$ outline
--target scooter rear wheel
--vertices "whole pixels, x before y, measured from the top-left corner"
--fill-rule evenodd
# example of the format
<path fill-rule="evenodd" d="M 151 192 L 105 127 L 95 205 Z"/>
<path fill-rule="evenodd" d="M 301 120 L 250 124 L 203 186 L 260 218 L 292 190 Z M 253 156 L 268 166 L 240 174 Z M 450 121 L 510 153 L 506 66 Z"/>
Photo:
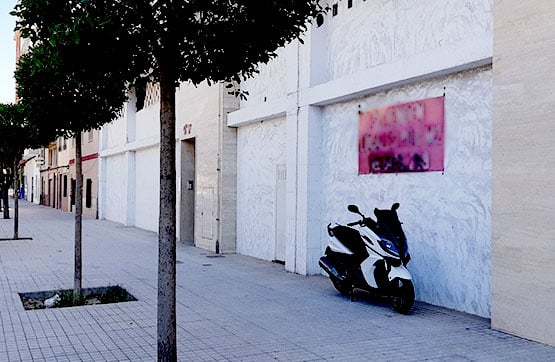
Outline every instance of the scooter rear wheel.
<path fill-rule="evenodd" d="M 408 314 L 413 306 L 415 297 L 414 288 L 411 280 L 397 279 L 393 281 L 398 285 L 398 289 L 396 295 L 392 299 L 391 303 L 394 310 L 400 313 L 404 314 Z"/>

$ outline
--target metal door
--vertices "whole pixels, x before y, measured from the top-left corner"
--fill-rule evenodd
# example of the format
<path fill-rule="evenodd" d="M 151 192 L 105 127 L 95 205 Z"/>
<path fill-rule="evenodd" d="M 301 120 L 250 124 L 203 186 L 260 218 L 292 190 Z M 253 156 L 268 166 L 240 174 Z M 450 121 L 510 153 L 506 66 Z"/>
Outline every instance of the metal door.
<path fill-rule="evenodd" d="M 276 166 L 276 211 L 275 209 L 276 217 L 276 223 L 275 228 L 276 232 L 275 239 L 275 261 L 285 261 L 286 237 L 286 179 L 287 181 L 286 172 L 286 164 L 280 164 Z"/>

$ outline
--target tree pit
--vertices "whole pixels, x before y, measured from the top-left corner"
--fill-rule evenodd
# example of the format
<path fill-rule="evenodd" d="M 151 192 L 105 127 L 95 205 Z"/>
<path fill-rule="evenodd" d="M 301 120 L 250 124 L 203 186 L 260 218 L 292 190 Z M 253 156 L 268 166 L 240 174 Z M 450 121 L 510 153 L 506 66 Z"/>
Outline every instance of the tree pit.
<path fill-rule="evenodd" d="M 137 299 L 125 289 L 120 286 L 107 286 L 109 287 L 83 288 L 80 296 L 75 297 L 72 289 L 59 290 L 35 292 L 18 293 L 22 302 L 23 306 L 25 310 L 32 310 L 54 308 L 60 308 L 91 305 L 118 303 L 124 302 L 137 301 Z"/>

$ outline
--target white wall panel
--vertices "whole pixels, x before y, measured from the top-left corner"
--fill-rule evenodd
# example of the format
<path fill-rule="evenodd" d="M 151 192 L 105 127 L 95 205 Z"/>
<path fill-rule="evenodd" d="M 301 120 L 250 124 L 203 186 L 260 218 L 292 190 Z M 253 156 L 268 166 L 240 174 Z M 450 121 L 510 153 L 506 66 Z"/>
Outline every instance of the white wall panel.
<path fill-rule="evenodd" d="M 270 260 L 274 258 L 275 251 L 276 165 L 285 163 L 286 157 L 286 128 L 284 119 L 278 119 L 255 123 L 238 129 L 238 136 L 237 205 L 238 214 L 237 237 L 237 252 L 242 254 L 249 255 L 263 259 Z"/>
<path fill-rule="evenodd" d="M 136 140 L 138 141 L 146 139 L 155 139 L 157 143 L 159 139 L 160 128 L 159 115 L 159 105 L 156 105 L 143 109 L 136 113 Z"/>
<path fill-rule="evenodd" d="M 159 162 L 159 147 L 152 147 L 136 151 L 135 158 L 136 162 L 135 175 L 135 182 L 136 186 L 135 195 L 135 226 L 143 229 L 158 232 L 159 204 Z"/>
<path fill-rule="evenodd" d="M 126 181 L 127 177 L 126 172 L 127 168 L 125 154 L 119 154 L 105 158 L 106 169 L 106 173 L 104 176 L 106 181 L 105 194 L 105 202 L 106 208 L 102 211 L 105 219 L 125 224 L 127 212 L 126 208 L 127 204 L 127 192 Z"/>
<path fill-rule="evenodd" d="M 259 73 L 252 77 L 241 83 L 241 88 L 248 90 L 249 94 L 246 100 L 241 100 L 241 107 L 246 107 L 252 104 L 261 104 L 278 100 L 286 97 L 286 83 L 285 81 L 287 72 L 286 55 L 285 48 L 281 48 L 276 51 L 277 57 L 271 60 L 266 64 L 259 65 Z"/>
<path fill-rule="evenodd" d="M 102 127 L 101 136 L 104 140 L 101 139 L 100 148 L 108 148 L 120 146 L 124 145 L 127 142 L 126 137 L 125 118 L 118 118 L 118 119 Z"/>

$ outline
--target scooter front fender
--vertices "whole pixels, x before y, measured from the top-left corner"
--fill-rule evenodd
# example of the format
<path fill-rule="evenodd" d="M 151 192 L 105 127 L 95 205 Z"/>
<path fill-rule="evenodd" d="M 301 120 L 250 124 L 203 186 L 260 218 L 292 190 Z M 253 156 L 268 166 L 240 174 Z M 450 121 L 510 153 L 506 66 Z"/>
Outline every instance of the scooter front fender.
<path fill-rule="evenodd" d="M 329 246 L 332 251 L 344 254 L 351 255 L 353 254 L 353 252 L 340 242 L 339 242 L 335 237 L 330 240 Z"/>
<path fill-rule="evenodd" d="M 392 281 L 397 278 L 401 279 L 410 280 L 412 279 L 410 272 L 403 266 L 402 265 L 398 267 L 392 266 L 388 276 L 389 281 Z"/>

